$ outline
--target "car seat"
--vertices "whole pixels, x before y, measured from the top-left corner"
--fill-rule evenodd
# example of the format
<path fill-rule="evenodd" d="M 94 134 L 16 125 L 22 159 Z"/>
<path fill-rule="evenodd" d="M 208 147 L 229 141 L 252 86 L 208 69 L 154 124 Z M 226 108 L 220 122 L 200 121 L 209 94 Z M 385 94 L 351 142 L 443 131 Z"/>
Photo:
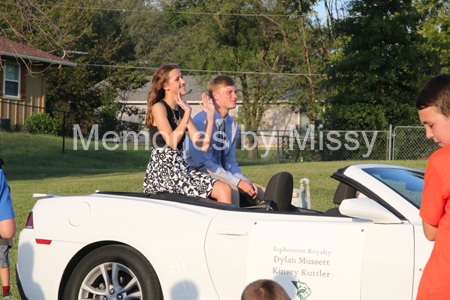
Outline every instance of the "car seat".
<path fill-rule="evenodd" d="M 265 191 L 264 200 L 270 200 L 276 203 L 278 211 L 291 211 L 291 204 L 293 188 L 293 177 L 290 173 L 286 172 L 280 172 L 282 173 L 275 174 L 270 180 Z"/>
<path fill-rule="evenodd" d="M 333 199 L 333 203 L 337 206 L 326 211 L 326 214 L 329 214 L 340 215 L 339 206 L 345 198 L 346 199 L 356 198 L 356 194 L 357 190 L 343 183 L 340 183 L 337 188 Z"/>

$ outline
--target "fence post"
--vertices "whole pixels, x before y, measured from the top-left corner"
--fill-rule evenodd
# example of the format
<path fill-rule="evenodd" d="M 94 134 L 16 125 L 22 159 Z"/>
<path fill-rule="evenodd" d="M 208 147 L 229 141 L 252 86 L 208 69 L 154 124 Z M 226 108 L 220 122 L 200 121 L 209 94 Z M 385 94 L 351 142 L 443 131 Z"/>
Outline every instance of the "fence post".
<path fill-rule="evenodd" d="M 395 160 L 396 150 L 395 151 L 396 145 L 396 130 L 398 127 L 397 125 L 396 128 L 393 129 L 392 138 L 392 160 Z"/>
<path fill-rule="evenodd" d="M 281 147 L 282 151 L 281 149 L 282 153 L 282 162 L 284 165 L 284 141 L 285 137 L 283 134 L 282 139 L 282 149 Z"/>
<path fill-rule="evenodd" d="M 66 114 L 67 113 L 63 112 L 63 125 L 62 132 L 63 138 L 62 151 L 64 154 L 65 150 L 65 122 Z"/>
<path fill-rule="evenodd" d="M 277 128 L 277 161 L 278 165 L 280 163 L 280 159 L 279 146 L 279 131 Z"/>
<path fill-rule="evenodd" d="M 388 151 L 389 155 L 388 154 L 389 159 L 387 160 L 391 161 L 392 157 L 391 155 L 392 151 L 392 124 L 390 124 L 389 129 L 389 144 L 388 142 L 389 147 Z"/>

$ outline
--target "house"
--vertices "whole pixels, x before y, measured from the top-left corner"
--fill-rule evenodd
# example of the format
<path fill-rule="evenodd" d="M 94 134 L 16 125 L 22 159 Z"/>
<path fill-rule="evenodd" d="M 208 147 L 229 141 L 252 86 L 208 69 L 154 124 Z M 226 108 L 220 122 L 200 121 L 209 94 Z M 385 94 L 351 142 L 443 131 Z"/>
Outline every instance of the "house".
<path fill-rule="evenodd" d="M 296 128 L 305 129 L 309 121 L 306 114 L 299 112 L 293 112 L 290 108 L 283 105 L 273 105 L 265 114 L 263 121 L 263 126 L 259 130 L 289 130 L 290 125 L 294 125 Z M 183 78 L 187 84 L 185 86 L 187 94 L 182 98 L 192 107 L 192 111 L 191 115 L 194 116 L 201 111 L 199 104 L 201 101 L 201 94 L 207 91 L 207 85 L 208 81 L 204 77 L 184 75 Z M 141 109 L 147 110 L 147 99 L 151 86 L 151 76 L 148 83 L 133 93 L 131 95 L 127 102 L 127 105 L 135 106 Z M 239 83 L 237 87 L 238 97 L 236 109 L 230 111 L 230 116 L 236 119 L 238 115 L 239 109 L 242 109 L 242 102 L 239 96 Z M 132 117 L 124 117 L 124 120 L 138 122 L 136 117 L 130 116 Z M 115 101 L 120 101 L 118 96 Z"/>
<path fill-rule="evenodd" d="M 46 79 L 45 72 L 51 65 L 68 66 L 74 67 L 76 64 L 64 59 L 40 50 L 12 41 L 6 38 L 0 37 L 0 129 L 4 129 L 13 128 L 17 125 L 23 124 L 26 118 L 36 112 L 44 112 L 41 107 L 45 107 L 46 97 Z"/>

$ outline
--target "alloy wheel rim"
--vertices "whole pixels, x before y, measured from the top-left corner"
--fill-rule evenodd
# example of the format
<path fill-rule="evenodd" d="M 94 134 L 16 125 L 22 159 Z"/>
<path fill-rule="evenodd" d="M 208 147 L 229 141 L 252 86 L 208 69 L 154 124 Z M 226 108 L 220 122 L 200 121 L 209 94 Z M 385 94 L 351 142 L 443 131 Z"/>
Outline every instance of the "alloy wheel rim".
<path fill-rule="evenodd" d="M 105 262 L 95 267 L 87 274 L 80 287 L 78 299 L 113 300 L 120 300 L 143 299 L 141 285 L 135 274 L 126 266 L 122 264 L 114 262 Z"/>

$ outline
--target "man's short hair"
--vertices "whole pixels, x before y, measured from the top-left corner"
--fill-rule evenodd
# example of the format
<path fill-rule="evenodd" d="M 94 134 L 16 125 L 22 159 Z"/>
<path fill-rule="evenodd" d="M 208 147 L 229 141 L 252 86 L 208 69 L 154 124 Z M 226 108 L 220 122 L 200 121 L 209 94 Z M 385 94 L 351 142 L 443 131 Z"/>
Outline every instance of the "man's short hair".
<path fill-rule="evenodd" d="M 284 289 L 276 282 L 272 280 L 266 279 L 262 279 L 253 282 L 248 285 L 244 290 L 241 297 L 241 300 L 290 300 L 290 298 Z"/>
<path fill-rule="evenodd" d="M 234 81 L 231 77 L 224 75 L 219 75 L 215 77 L 208 83 L 207 89 L 210 98 L 213 99 L 213 92 L 214 92 L 223 87 L 231 86 L 235 86 L 235 82 Z"/>
<path fill-rule="evenodd" d="M 416 99 L 416 106 L 417 110 L 424 109 L 428 107 L 435 107 L 438 111 L 440 113 L 446 116 L 450 116 L 450 74 L 441 74 L 433 77 L 426 83 L 420 92 Z"/>

